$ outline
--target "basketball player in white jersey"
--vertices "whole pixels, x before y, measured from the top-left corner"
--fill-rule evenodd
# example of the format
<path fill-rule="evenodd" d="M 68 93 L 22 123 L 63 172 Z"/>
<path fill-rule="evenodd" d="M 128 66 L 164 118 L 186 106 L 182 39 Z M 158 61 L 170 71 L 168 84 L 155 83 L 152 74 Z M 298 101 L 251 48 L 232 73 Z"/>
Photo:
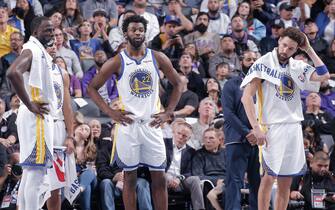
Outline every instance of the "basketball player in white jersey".
<path fill-rule="evenodd" d="M 51 56 L 45 51 L 45 46 L 53 42 L 54 36 L 54 29 L 50 20 L 46 17 L 36 17 L 32 22 L 31 27 L 32 35 L 29 40 L 24 46 L 21 54 L 10 67 L 7 75 L 13 85 L 16 92 L 23 103 L 19 108 L 17 120 L 17 126 L 20 143 L 20 163 L 23 168 L 23 173 L 19 190 L 18 199 L 19 210 L 37 210 L 41 208 L 44 202 L 43 199 L 48 190 L 42 187 L 44 182 L 47 181 L 47 168 L 51 167 L 52 162 L 53 140 L 53 131 L 54 123 L 51 114 L 55 109 L 55 105 L 57 102 L 51 76 L 52 60 Z"/>
<path fill-rule="evenodd" d="M 167 192 L 165 176 L 166 159 L 164 142 L 160 125 L 165 122 L 173 118 L 173 111 L 181 95 L 181 83 L 179 77 L 168 58 L 164 54 L 149 49 L 144 45 L 147 22 L 143 17 L 136 15 L 128 18 L 124 21 L 122 28 L 127 44 L 126 49 L 104 64 L 100 72 L 92 81 L 88 88 L 88 92 L 93 101 L 107 114 L 117 123 L 114 138 L 116 142 L 116 151 L 117 163 L 125 171 L 124 178 L 123 197 L 126 210 L 131 210 L 136 209 L 136 170 L 139 165 L 147 166 L 151 172 L 152 183 L 151 184 L 155 209 L 160 210 L 167 210 Z M 103 100 L 97 91 L 113 73 L 117 75 L 117 88 L 122 106 L 122 110 L 112 110 Z M 170 103 L 164 112 L 160 112 L 159 87 L 159 69 L 162 71 L 174 87 L 170 99 Z"/>
<path fill-rule="evenodd" d="M 278 183 L 277 192 L 274 209 L 277 210 L 286 210 L 289 199 L 290 187 L 293 176 L 304 173 L 306 165 L 303 143 L 301 124 L 303 117 L 300 95 L 300 89 L 310 90 L 319 88 L 320 82 L 328 80 L 330 76 L 327 68 L 312 48 L 306 36 L 299 29 L 293 28 L 286 28 L 282 34 L 278 42 L 278 47 L 260 58 L 251 66 L 248 73 L 240 86 L 245 87 L 241 101 L 245 108 L 246 113 L 253 130 L 252 131 L 256 139 L 256 144 L 262 145 L 262 164 L 264 172 L 259 189 L 258 198 L 258 210 L 269 210 L 270 196 L 273 184 L 277 177 Z M 314 64 L 315 68 L 302 62 L 291 58 L 298 48 L 306 52 Z M 253 98 L 257 93 L 257 109 L 255 108 Z M 256 109 L 259 116 L 256 117 Z"/>
<path fill-rule="evenodd" d="M 56 94 L 57 100 L 57 107 L 56 111 L 53 116 L 54 122 L 54 139 L 53 146 L 66 146 L 66 151 L 69 155 L 74 151 L 73 132 L 73 114 L 71 104 L 71 99 L 70 95 L 69 90 L 70 81 L 68 73 L 62 68 L 55 63 L 56 58 L 56 48 L 55 44 L 51 47 L 47 47 L 47 51 L 51 56 L 54 60 L 54 64 L 52 68 L 53 83 Z M 51 180 L 51 196 L 48 200 L 47 203 L 48 210 L 61 210 L 61 201 L 60 190 L 66 183 L 61 177 L 66 174 L 57 175 L 57 170 L 59 174 L 59 170 L 55 169 L 57 167 L 54 163 L 54 167 L 50 169 L 48 173 L 55 173 L 49 177 L 53 179 L 59 178 L 56 180 Z M 60 172 L 65 174 L 65 171 Z M 55 159 L 55 153 L 54 155 L 54 161 Z"/>

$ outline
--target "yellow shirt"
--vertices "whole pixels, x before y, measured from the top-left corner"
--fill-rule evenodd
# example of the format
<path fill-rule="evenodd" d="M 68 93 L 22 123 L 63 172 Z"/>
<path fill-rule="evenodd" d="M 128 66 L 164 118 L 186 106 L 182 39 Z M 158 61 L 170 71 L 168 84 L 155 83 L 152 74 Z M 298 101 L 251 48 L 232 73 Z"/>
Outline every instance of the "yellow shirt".
<path fill-rule="evenodd" d="M 19 32 L 17 31 L 19 30 L 9 25 L 7 25 L 5 33 L 0 31 L 0 58 L 11 51 L 10 42 L 10 37 L 11 33 L 15 32 Z"/>

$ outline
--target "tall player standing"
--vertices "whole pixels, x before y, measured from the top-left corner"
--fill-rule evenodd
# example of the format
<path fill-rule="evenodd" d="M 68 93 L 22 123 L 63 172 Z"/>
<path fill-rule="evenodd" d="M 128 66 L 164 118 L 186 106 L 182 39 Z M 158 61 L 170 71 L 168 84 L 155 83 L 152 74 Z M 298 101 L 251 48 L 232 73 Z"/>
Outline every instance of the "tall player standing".
<path fill-rule="evenodd" d="M 166 158 L 165 149 L 162 132 L 159 126 L 163 123 L 173 118 L 173 111 L 181 95 L 181 83 L 178 75 L 168 58 L 163 54 L 147 48 L 144 43 L 147 26 L 147 21 L 141 16 L 135 15 L 124 20 L 122 28 L 127 44 L 126 49 L 104 64 L 100 72 L 92 81 L 88 87 L 88 92 L 93 101 L 98 105 L 100 109 L 110 116 L 113 120 L 117 122 L 114 139 L 116 142 L 117 163 L 125 171 L 124 176 L 125 181 L 123 191 L 123 197 L 126 210 L 136 209 L 136 181 L 137 177 L 136 170 L 139 165 L 148 166 L 150 171 L 152 182 L 151 182 L 155 210 L 167 210 L 167 192 L 165 176 L 164 172 L 166 163 Z M 112 110 L 104 101 L 97 91 L 113 73 L 117 75 L 117 87 L 122 105 L 122 110 Z M 160 112 L 159 87 L 159 78 L 158 69 L 162 70 L 174 88 L 170 97 L 170 103 L 164 112 Z"/>

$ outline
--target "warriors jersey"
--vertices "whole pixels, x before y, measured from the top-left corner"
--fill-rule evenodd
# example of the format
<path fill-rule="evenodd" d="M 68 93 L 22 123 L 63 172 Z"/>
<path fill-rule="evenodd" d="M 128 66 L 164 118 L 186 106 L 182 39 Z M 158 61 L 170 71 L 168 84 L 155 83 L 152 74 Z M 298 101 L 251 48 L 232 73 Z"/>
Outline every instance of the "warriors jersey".
<path fill-rule="evenodd" d="M 64 120 L 63 112 L 62 107 L 63 109 L 64 93 L 64 86 L 62 72 L 63 71 L 61 68 L 54 64 L 52 67 L 52 71 L 53 83 L 57 99 L 57 105 L 55 113 L 54 119 L 60 120 Z"/>
<path fill-rule="evenodd" d="M 292 78 L 289 69 L 288 64 L 286 67 L 282 67 L 277 69 L 281 72 L 280 85 L 276 85 L 266 80 L 262 83 L 261 87 L 258 91 L 257 96 L 257 103 L 258 111 L 263 111 L 262 118 L 262 123 L 266 124 L 283 123 L 292 123 L 301 121 L 304 119 L 303 116 L 301 100 L 300 95 L 300 89 Z M 309 71 L 305 72 L 307 78 L 309 79 L 315 68 L 311 68 Z"/>
<path fill-rule="evenodd" d="M 119 77 L 117 79 L 117 87 L 121 103 L 122 103 L 122 109 L 133 113 L 135 119 L 149 119 L 152 114 L 157 114 L 160 110 L 159 87 L 159 74 L 157 64 L 154 55 L 153 51 L 147 48 L 144 55 L 141 60 L 136 60 L 133 58 L 131 58 L 125 50 L 120 53 L 121 63 L 121 69 Z"/>

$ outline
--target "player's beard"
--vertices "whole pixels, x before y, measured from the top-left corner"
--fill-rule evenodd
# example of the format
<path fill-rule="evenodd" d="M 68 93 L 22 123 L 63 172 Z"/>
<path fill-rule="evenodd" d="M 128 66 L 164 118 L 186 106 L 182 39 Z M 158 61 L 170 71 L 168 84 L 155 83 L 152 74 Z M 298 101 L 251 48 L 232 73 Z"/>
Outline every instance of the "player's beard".
<path fill-rule="evenodd" d="M 136 40 L 133 38 L 134 39 L 129 38 L 129 42 L 131 45 L 132 46 L 136 49 L 139 49 L 142 45 L 144 43 L 145 37 L 141 38 L 140 40 Z"/>
<path fill-rule="evenodd" d="M 277 54 L 278 60 L 280 63 L 287 63 L 289 59 L 290 58 L 286 55 L 288 54 L 279 53 L 279 50 L 277 50 Z"/>

